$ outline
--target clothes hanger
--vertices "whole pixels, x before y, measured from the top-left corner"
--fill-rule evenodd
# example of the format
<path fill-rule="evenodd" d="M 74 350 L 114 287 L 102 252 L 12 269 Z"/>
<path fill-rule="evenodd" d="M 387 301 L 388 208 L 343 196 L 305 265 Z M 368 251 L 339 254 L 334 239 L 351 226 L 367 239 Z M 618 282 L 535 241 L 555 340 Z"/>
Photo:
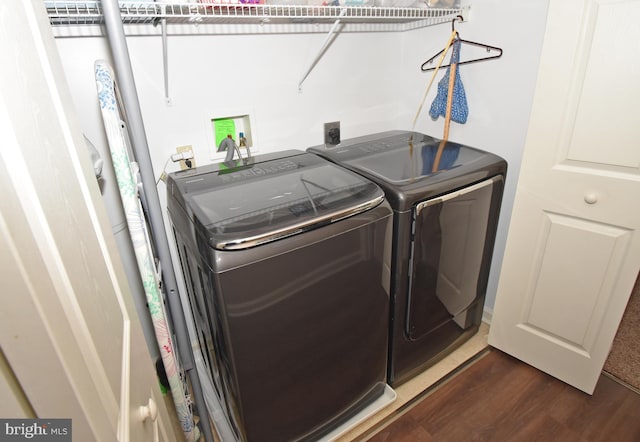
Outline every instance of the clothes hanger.
<path fill-rule="evenodd" d="M 463 21 L 463 17 L 459 15 L 452 20 L 452 32 L 456 32 L 456 41 L 466 44 L 483 48 L 488 52 L 494 51 L 498 53 L 488 56 L 465 61 L 458 62 L 457 65 L 467 64 L 501 57 L 503 50 L 500 48 L 480 43 L 462 39 L 459 38 L 459 34 L 455 29 L 455 20 Z M 446 50 L 444 48 L 422 64 L 420 69 L 424 72 L 434 70 L 436 67 L 425 67 L 432 62 Z M 450 64 L 440 66 L 442 68 L 450 66 Z"/>

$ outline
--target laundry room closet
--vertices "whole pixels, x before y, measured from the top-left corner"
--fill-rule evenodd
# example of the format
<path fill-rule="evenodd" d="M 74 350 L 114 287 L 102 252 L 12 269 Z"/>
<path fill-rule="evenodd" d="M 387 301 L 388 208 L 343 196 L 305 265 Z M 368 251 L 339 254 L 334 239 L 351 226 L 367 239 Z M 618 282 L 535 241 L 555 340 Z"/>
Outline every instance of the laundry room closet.
<path fill-rule="evenodd" d="M 637 318 L 637 288 L 628 302 L 640 265 L 640 160 L 636 141 L 640 135 L 634 104 L 640 100 L 636 79 L 640 50 L 619 42 L 640 40 L 640 0 L 25 0 L 0 2 L 0 165 L 4 194 L 0 210 L 0 255 L 8 270 L 0 291 L 0 389 L 9 395 L 0 408 L 0 418 L 23 419 L 22 426 L 3 425 L 0 433 L 26 427 L 25 420 L 73 420 L 73 436 L 84 440 L 293 441 L 351 442 L 371 436 L 438 385 L 491 350 L 509 354 L 589 395 L 594 392 L 604 368 L 616 377 L 638 366 L 628 332 Z"/>
<path fill-rule="evenodd" d="M 463 0 L 455 3 L 460 13 L 446 15 L 447 9 L 425 7 L 399 9 L 404 14 L 418 13 L 418 19 L 375 18 L 375 6 L 369 20 L 352 19 L 346 12 L 320 20 L 315 17 L 211 20 L 206 14 L 215 14 L 215 5 L 192 14 L 188 2 L 166 2 L 166 8 L 178 8 L 180 18 L 125 22 L 126 47 L 113 55 L 113 45 L 99 20 L 50 15 L 56 44 L 83 134 L 105 159 L 114 140 L 105 135 L 104 97 L 97 92 L 95 66 L 111 66 L 118 74 L 118 58 L 127 50 L 164 222 L 172 251 L 179 292 L 187 292 L 183 276 L 185 255 L 178 257 L 172 223 L 167 214 L 167 174 L 181 169 L 175 152 L 192 151 L 188 167 L 218 165 L 226 154 L 220 151 L 222 126 L 246 145 L 245 155 L 280 155 L 292 149 L 302 150 L 325 142 L 326 124 L 339 124 L 339 138 L 346 139 L 393 130 L 415 131 L 436 137 L 462 143 L 503 158 L 508 165 L 495 244 L 484 307 L 487 318 L 491 315 L 533 97 L 548 3 L 532 0 L 515 3 L 497 0 L 479 1 Z M 445 47 L 454 27 L 460 38 L 500 50 L 499 57 L 462 47 L 461 61 L 480 57 L 479 63 L 460 62 L 457 73 L 464 85 L 469 114 L 464 123 L 453 122 L 444 129 L 443 118 L 433 119 L 426 110 L 436 95 L 437 81 L 427 88 L 436 75 L 424 69 L 425 62 Z M 104 77 L 99 77 L 99 93 L 104 93 Z M 67 8 L 75 3 L 55 1 Z M 141 9 L 154 2 L 139 2 Z M 444 66 L 436 76 L 438 81 L 445 70 Z M 421 19 L 426 10 L 431 16 Z M 209 299 L 204 288 L 202 298 Z"/>

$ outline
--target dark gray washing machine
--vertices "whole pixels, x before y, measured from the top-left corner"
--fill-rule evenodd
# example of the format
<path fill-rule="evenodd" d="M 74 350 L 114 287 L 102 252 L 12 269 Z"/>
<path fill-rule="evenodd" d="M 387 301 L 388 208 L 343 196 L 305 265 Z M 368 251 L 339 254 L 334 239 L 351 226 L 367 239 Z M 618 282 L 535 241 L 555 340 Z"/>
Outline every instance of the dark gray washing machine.
<path fill-rule="evenodd" d="M 347 140 L 336 146 L 316 146 L 308 150 L 369 178 L 383 188 L 394 212 L 394 232 L 393 236 L 391 328 L 388 381 L 393 387 L 401 384 L 448 354 L 476 333 L 480 326 L 507 165 L 503 159 L 495 155 L 452 142 L 444 143 L 439 155 L 440 140 L 416 132 L 392 131 Z"/>
<path fill-rule="evenodd" d="M 326 434 L 379 397 L 386 388 L 392 213 L 382 191 L 376 184 L 317 156 L 297 150 L 254 157 L 249 163 L 235 162 L 206 166 L 171 174 L 168 179 L 168 206 L 203 357 L 214 381 L 216 392 L 239 441 L 282 441 L 314 439 Z"/>

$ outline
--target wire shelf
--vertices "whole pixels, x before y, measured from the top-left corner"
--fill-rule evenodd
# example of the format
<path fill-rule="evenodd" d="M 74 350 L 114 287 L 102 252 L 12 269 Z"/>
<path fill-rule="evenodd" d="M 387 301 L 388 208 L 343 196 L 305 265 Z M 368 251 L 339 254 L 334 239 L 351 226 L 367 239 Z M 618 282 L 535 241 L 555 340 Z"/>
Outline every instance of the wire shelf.
<path fill-rule="evenodd" d="M 286 24 L 290 23 L 299 24 L 333 23 L 339 18 L 342 23 L 368 23 L 403 24 L 419 22 L 422 27 L 449 21 L 458 15 L 466 15 L 468 7 L 447 9 L 443 8 L 407 8 L 364 6 L 319 6 L 295 5 L 233 4 L 196 3 L 165 3 L 124 1 L 119 3 L 122 20 L 125 25 L 155 24 L 164 19 L 167 24 Z M 44 0 L 51 26 L 84 25 L 103 25 L 102 4 L 98 1 Z"/>

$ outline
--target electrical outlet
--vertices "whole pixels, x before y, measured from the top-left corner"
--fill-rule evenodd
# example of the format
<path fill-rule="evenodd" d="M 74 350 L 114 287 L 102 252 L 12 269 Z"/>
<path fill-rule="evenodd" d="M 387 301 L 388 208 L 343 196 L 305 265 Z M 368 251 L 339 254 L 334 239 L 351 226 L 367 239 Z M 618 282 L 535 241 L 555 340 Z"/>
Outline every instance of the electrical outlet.
<path fill-rule="evenodd" d="M 180 160 L 179 162 L 181 171 L 182 170 L 193 168 L 196 166 L 195 162 L 195 158 L 193 154 L 193 149 L 191 145 L 184 146 L 176 147 L 176 151 L 178 154 L 182 154 L 186 152 L 190 152 L 191 154 L 189 160 Z"/>
<path fill-rule="evenodd" d="M 332 122 L 324 123 L 324 143 L 327 145 L 336 145 L 340 144 L 340 122 L 338 121 Z"/>

